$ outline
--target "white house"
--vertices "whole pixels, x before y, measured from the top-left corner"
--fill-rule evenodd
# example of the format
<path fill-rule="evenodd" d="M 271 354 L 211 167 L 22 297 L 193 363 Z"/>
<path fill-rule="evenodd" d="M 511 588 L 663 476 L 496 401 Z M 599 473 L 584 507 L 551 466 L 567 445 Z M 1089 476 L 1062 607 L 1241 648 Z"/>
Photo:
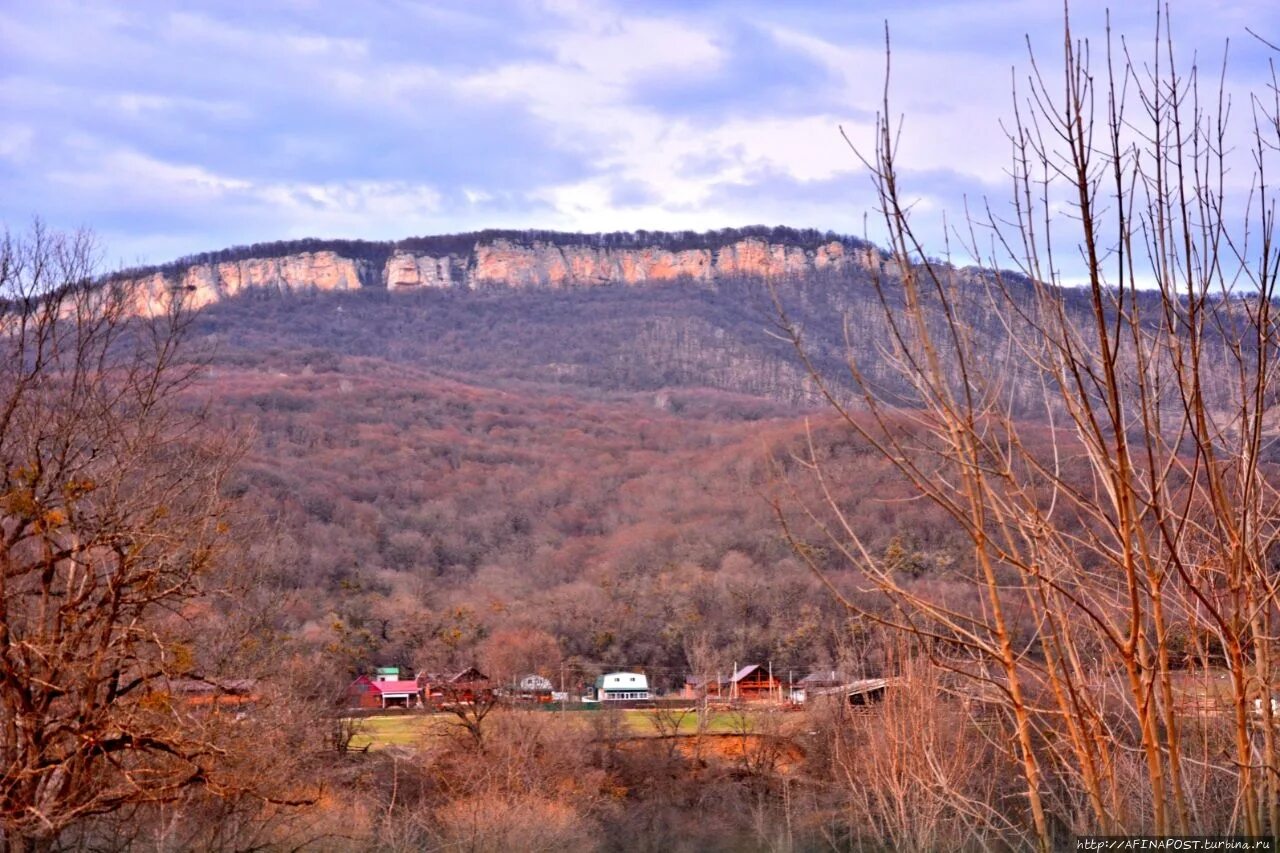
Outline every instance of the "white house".
<path fill-rule="evenodd" d="M 645 700 L 651 699 L 646 676 L 641 673 L 619 672 L 603 675 L 596 680 L 596 689 L 597 699 L 601 701 Z"/>

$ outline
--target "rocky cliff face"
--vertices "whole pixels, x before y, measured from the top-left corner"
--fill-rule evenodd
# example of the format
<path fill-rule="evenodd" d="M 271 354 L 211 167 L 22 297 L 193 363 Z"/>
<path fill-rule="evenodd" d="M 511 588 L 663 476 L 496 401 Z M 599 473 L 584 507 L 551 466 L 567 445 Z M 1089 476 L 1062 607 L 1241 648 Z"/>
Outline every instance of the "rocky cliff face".
<path fill-rule="evenodd" d="M 434 257 L 396 250 L 386 262 L 382 275 L 382 284 L 392 290 L 407 288 L 432 287 L 448 287 L 453 286 L 465 280 L 465 266 L 452 256 Z"/>
<path fill-rule="evenodd" d="M 432 288 L 472 289 L 485 286 L 534 287 L 578 287 L 608 284 L 636 284 L 686 279 L 707 283 L 726 276 L 782 277 L 853 266 L 880 270 L 883 260 L 874 248 L 852 247 L 835 240 L 811 249 L 747 238 L 713 249 L 618 248 L 533 242 L 525 244 L 502 238 L 476 244 L 469 254 L 432 255 L 401 250 L 392 251 L 379 272 L 366 260 L 346 258 L 333 251 L 305 252 L 277 257 L 192 265 L 177 274 L 155 273 L 132 280 L 140 313 L 152 315 L 166 309 L 173 296 L 179 296 L 190 306 L 201 307 L 251 288 L 345 290 L 380 283 L 392 292 Z"/>
<path fill-rule="evenodd" d="M 398 252 L 388 261 L 384 282 L 391 290 L 449 286 L 469 288 L 486 285 L 504 285 L 514 287 L 570 287 L 606 284 L 637 284 L 685 278 L 703 282 L 730 275 L 785 276 L 853 265 L 869 268 L 881 262 L 874 249 L 849 249 L 836 240 L 811 251 L 799 247 L 767 243 L 757 239 L 746 239 L 715 249 L 666 250 L 661 248 L 619 249 L 588 246 L 558 246 L 544 243 L 520 244 L 504 239 L 476 246 L 471 258 L 439 257 Z"/>
<path fill-rule="evenodd" d="M 180 295 L 186 305 L 199 308 L 253 288 L 269 288 L 287 292 L 308 288 L 323 290 L 347 290 L 361 287 L 365 262 L 342 257 L 331 251 L 307 252 L 276 258 L 251 259 L 189 266 L 178 276 L 155 273 L 133 281 L 134 297 L 138 313 L 150 316 L 166 311 L 174 295 Z"/>

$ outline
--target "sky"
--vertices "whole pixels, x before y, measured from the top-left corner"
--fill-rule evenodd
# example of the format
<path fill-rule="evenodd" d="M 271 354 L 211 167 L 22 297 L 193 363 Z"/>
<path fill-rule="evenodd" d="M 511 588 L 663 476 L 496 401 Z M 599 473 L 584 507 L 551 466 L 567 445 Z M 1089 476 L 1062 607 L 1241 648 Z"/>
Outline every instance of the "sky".
<path fill-rule="evenodd" d="M 203 2 L 6 0 L 0 4 L 0 224 L 18 232 L 37 216 L 56 228 L 93 228 L 109 265 L 149 264 L 231 245 L 305 237 L 387 239 L 497 227 L 592 231 L 709 229 L 751 224 L 790 225 L 879 238 L 870 178 L 840 133 L 868 149 L 883 94 L 886 22 L 892 39 L 891 114 L 903 120 L 900 153 L 904 186 L 940 254 L 943 212 L 952 222 L 969 206 L 1007 204 L 1011 83 L 1027 76 L 1029 47 L 1049 72 L 1061 67 L 1063 10 L 1053 0 L 812 0 L 808 2 L 591 2 L 587 0 L 441 0 Z M 1275 53 L 1246 29 L 1280 42 L 1280 5 L 1260 0 L 1173 0 L 1174 37 L 1179 55 L 1217 66 L 1230 39 L 1227 88 L 1241 94 L 1265 89 Z M 1155 3 L 1126 3 L 1110 19 L 1137 56 L 1150 55 Z M 1101 3 L 1072 4 L 1073 33 L 1100 46 L 1107 15 Z"/>

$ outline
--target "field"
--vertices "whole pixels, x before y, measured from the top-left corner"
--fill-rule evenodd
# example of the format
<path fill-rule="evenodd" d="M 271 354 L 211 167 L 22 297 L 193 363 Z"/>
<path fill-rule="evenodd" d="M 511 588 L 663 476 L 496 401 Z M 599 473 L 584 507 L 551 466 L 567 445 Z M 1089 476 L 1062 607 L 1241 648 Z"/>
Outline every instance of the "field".
<path fill-rule="evenodd" d="M 395 746 L 414 746 L 424 738 L 445 735 L 456 720 L 448 714 L 397 714 L 362 718 L 355 721 L 356 728 L 349 747 L 355 750 L 370 749 L 375 750 Z M 624 731 L 629 737 L 656 737 L 670 732 L 679 714 L 669 715 L 670 722 L 659 727 L 653 710 L 629 709 L 621 712 Z M 745 716 L 729 711 L 712 711 L 709 717 L 706 732 L 712 734 L 723 734 L 753 730 L 755 726 L 750 715 Z M 691 735 L 697 732 L 697 716 L 689 712 L 679 719 L 678 734 Z M 564 711 L 586 725 L 594 715 L 605 712 L 593 711 Z"/>
<path fill-rule="evenodd" d="M 353 750 L 372 749 L 380 749 L 392 746 L 414 746 L 425 736 L 443 733 L 448 722 L 444 716 L 438 715 L 405 715 L 370 716 L 355 721 L 355 732 L 348 747 Z"/>

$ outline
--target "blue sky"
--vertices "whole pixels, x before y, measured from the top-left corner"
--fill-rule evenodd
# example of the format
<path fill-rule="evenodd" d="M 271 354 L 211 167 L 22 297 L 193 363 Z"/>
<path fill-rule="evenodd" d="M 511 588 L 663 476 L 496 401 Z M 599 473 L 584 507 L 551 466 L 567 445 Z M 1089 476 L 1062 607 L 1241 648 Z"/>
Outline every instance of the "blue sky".
<path fill-rule="evenodd" d="M 958 213 L 965 199 L 1006 198 L 1008 147 L 999 123 L 1010 116 L 1010 75 L 1026 72 L 1027 38 L 1051 69 L 1061 58 L 1061 6 L 1041 0 L 845 2 L 410 2 L 83 2 L 6 0 L 0 8 L 0 221 L 17 230 L 37 214 L 56 227 L 90 226 L 99 234 L 110 264 L 154 262 L 225 245 L 308 236 L 383 239 L 494 226 L 587 230 L 712 228 L 757 223 L 816 227 L 861 235 L 874 202 L 866 175 L 837 133 L 841 124 L 858 143 L 868 142 L 882 86 L 884 21 L 893 29 L 894 109 L 906 115 L 901 159 L 921 216 Z M 1246 34 L 1246 25 L 1280 42 L 1280 12 L 1262 0 L 1173 3 L 1178 50 L 1218 61 L 1226 38 L 1232 41 L 1228 88 L 1242 92 L 1265 87 L 1272 52 Z M 1113 25 L 1148 53 L 1154 2 L 1113 15 Z M 1104 21 L 1102 4 L 1074 3 L 1076 31 L 1098 38 Z"/>

